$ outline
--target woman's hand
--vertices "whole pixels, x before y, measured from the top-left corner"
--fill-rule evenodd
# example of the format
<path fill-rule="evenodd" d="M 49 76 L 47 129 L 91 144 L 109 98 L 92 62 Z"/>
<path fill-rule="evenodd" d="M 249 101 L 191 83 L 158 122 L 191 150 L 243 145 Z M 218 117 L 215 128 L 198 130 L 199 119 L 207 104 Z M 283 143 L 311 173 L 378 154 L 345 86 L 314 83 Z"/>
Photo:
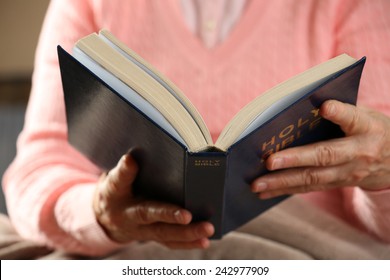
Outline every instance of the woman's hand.
<path fill-rule="evenodd" d="M 255 180 L 252 185 L 252 191 L 258 193 L 260 198 L 264 199 L 286 194 L 290 194 L 324 190 L 347 186 L 358 186 L 367 190 L 380 190 L 390 186 L 390 118 L 382 113 L 368 109 L 357 107 L 332 100 L 324 103 L 320 111 L 322 117 L 339 125 L 346 135 L 346 137 L 288 149 L 273 154 L 266 160 L 266 165 L 269 170 L 276 171 Z"/>
<path fill-rule="evenodd" d="M 132 195 L 132 184 L 136 176 L 138 168 L 133 158 L 129 154 L 123 156 L 115 168 L 110 171 L 107 175 L 102 175 L 95 192 L 94 209 L 97 220 L 111 239 L 120 243 L 125 243 L 134 240 L 153 240 L 161 243 L 171 248 L 184 249 L 201 248 L 205 248 L 209 246 L 209 242 L 208 238 L 214 233 L 214 229 L 211 223 L 203 222 L 190 224 L 192 217 L 191 213 L 186 210 L 174 205 L 161 202 L 145 200 L 137 198 Z"/>

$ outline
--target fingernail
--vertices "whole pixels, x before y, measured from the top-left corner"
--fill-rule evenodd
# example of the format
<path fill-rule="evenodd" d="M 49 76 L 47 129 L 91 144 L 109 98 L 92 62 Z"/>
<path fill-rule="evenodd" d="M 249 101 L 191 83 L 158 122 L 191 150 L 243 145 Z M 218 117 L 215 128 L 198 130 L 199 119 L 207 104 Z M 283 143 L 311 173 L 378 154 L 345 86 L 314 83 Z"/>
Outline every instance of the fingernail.
<path fill-rule="evenodd" d="M 185 214 L 188 213 L 184 210 L 185 211 L 179 210 L 178 210 L 174 212 L 174 216 L 176 221 L 181 224 L 187 224 L 191 222 L 191 217 L 190 213 L 189 215 Z"/>
<path fill-rule="evenodd" d="M 215 231 L 214 226 L 211 224 L 207 224 L 206 227 L 207 236 L 209 236 L 209 237 L 213 235 Z"/>
<path fill-rule="evenodd" d="M 131 156 L 128 154 L 126 154 L 122 156 L 123 163 L 127 166 L 131 161 Z"/>
<path fill-rule="evenodd" d="M 334 116 L 336 113 L 336 107 L 331 101 L 329 104 L 328 102 L 327 115 L 330 116 Z"/>
<path fill-rule="evenodd" d="M 271 167 L 271 171 L 272 170 L 283 168 L 284 160 L 283 158 L 277 158 L 273 159 Z"/>
<path fill-rule="evenodd" d="M 261 192 L 267 189 L 267 184 L 264 182 L 259 182 L 255 184 L 253 190 L 255 192 Z"/>
<path fill-rule="evenodd" d="M 180 210 L 178 210 L 174 212 L 174 216 L 176 221 L 180 223 L 183 223 L 184 221 L 183 215 L 182 215 Z"/>

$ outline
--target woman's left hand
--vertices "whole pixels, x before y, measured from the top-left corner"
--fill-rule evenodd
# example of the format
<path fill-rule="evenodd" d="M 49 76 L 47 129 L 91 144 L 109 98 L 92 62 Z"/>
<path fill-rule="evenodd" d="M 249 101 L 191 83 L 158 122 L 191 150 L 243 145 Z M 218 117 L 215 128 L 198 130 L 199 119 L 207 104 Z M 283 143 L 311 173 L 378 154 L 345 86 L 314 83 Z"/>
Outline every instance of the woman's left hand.
<path fill-rule="evenodd" d="M 287 149 L 271 155 L 266 161 L 266 165 L 269 170 L 276 171 L 256 179 L 252 184 L 252 191 L 259 194 L 260 198 L 265 199 L 280 195 L 318 191 L 347 186 L 358 186 L 367 190 L 378 190 L 390 187 L 390 118 L 380 112 L 354 106 L 331 100 L 322 104 L 320 112 L 322 117 L 339 125 L 345 133 L 345 137 Z"/>

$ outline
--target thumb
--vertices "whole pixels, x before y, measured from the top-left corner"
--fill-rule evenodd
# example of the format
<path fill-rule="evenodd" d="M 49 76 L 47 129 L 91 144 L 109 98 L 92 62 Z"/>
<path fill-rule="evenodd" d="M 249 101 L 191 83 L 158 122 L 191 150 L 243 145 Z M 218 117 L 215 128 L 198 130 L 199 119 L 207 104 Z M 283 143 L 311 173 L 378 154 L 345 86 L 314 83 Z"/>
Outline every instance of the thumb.
<path fill-rule="evenodd" d="M 122 156 L 118 163 L 108 174 L 106 178 L 105 190 L 107 195 L 113 197 L 125 197 L 132 194 L 132 185 L 136 177 L 138 171 L 138 167 L 133 157 L 129 154 L 124 154 L 126 155 Z"/>
<path fill-rule="evenodd" d="M 325 101 L 321 107 L 321 115 L 326 119 L 340 126 L 346 135 L 353 135 L 362 133 L 366 131 L 369 127 L 369 120 L 360 111 L 356 106 L 350 104 L 344 103 L 334 100 L 328 100 L 330 101 Z"/>

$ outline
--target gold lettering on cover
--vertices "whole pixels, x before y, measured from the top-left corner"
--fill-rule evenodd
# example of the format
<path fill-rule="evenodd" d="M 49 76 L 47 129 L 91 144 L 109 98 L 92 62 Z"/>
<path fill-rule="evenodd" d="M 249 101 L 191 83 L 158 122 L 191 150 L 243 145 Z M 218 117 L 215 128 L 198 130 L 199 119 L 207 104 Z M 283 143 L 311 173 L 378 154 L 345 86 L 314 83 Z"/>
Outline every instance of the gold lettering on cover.
<path fill-rule="evenodd" d="M 271 149 L 266 150 L 267 145 L 263 145 L 267 143 L 263 143 L 262 156 L 262 160 L 264 160 L 270 156 L 270 155 L 279 151 L 281 147 L 280 143 L 276 144 L 275 146 L 270 148 Z M 275 138 L 274 136 L 273 139 Z M 268 143 L 270 143 L 269 141 Z"/>
<path fill-rule="evenodd" d="M 320 123 L 321 119 L 320 112 L 320 108 L 314 108 L 309 111 L 310 115 L 306 117 L 302 117 L 298 118 L 296 122 L 290 124 L 285 127 L 277 134 L 273 136 L 268 140 L 263 142 L 261 145 L 261 156 L 263 161 L 267 159 L 270 155 L 288 147 L 296 141 L 296 140 L 301 138 L 305 133 L 305 131 L 309 131 L 317 127 Z"/>
<path fill-rule="evenodd" d="M 262 162 L 266 160 L 270 155 L 274 153 L 274 151 L 275 150 L 272 149 L 268 150 L 264 153 L 262 155 Z"/>
<path fill-rule="evenodd" d="M 294 142 L 295 138 L 294 135 L 291 135 L 291 136 L 287 138 L 282 141 L 281 148 L 283 149 L 289 145 Z"/>
<path fill-rule="evenodd" d="M 267 148 L 267 146 L 273 146 L 275 143 L 275 138 L 277 137 L 273 136 L 269 142 L 264 142 L 262 146 L 262 151 L 265 151 Z"/>
<path fill-rule="evenodd" d="M 287 136 L 293 131 L 294 131 L 295 126 L 293 125 L 295 124 L 292 124 L 288 126 L 283 129 L 279 134 L 279 138 L 283 138 Z"/>
<path fill-rule="evenodd" d="M 197 167 L 217 167 L 221 166 L 221 160 L 213 160 L 207 159 L 204 159 L 200 160 L 195 160 L 194 162 L 194 166 Z"/>
<path fill-rule="evenodd" d="M 311 110 L 311 112 L 316 119 L 319 115 L 319 113 L 320 109 L 318 108 L 314 108 L 316 109 Z"/>
<path fill-rule="evenodd" d="M 320 116 L 319 118 L 318 118 L 314 120 L 310 123 L 309 128 L 311 130 L 318 126 L 322 119 Z"/>
<path fill-rule="evenodd" d="M 303 119 L 301 118 L 299 118 L 297 126 L 298 128 L 302 128 L 301 127 L 309 122 L 309 120 L 307 119 L 303 121 Z"/>

